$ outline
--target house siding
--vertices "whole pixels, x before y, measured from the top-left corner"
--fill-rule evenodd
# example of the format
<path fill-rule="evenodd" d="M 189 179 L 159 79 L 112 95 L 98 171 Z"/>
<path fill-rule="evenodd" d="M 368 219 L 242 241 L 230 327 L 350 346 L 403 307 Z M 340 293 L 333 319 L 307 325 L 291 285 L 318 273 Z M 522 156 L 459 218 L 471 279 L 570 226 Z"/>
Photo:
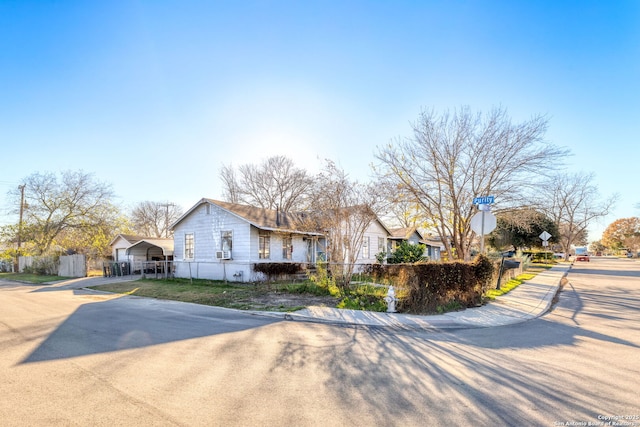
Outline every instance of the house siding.
<path fill-rule="evenodd" d="M 213 205 L 201 204 L 174 228 L 174 259 L 176 263 L 175 277 L 187 277 L 220 280 L 235 280 L 240 281 L 249 280 L 251 273 L 248 265 L 250 258 L 250 246 L 248 237 L 250 232 L 250 224 L 225 210 Z M 232 231 L 232 241 L 231 260 L 221 260 L 216 257 L 216 252 L 221 250 L 221 235 L 222 231 Z M 194 233 L 194 260 L 184 260 L 184 254 L 185 234 Z"/>
<path fill-rule="evenodd" d="M 251 253 L 250 262 L 254 263 L 267 262 L 288 262 L 305 263 L 307 260 L 307 244 L 302 235 L 290 233 L 283 233 L 267 231 L 263 231 L 255 227 L 251 227 L 251 242 L 250 247 Z M 270 235 L 270 257 L 266 259 L 259 259 L 259 236 L 264 233 Z M 289 236 L 292 240 L 293 252 L 290 260 L 283 257 L 283 239 Z"/>
<path fill-rule="evenodd" d="M 114 261 L 122 262 L 130 261 L 126 255 L 126 249 L 132 244 L 121 236 L 120 235 L 112 245 L 112 254 Z"/>
<path fill-rule="evenodd" d="M 356 263 L 359 264 L 370 264 L 376 262 L 376 255 L 380 252 L 385 251 L 385 247 L 379 247 L 379 238 L 383 238 L 385 242 L 389 234 L 379 221 L 375 220 L 367 228 L 363 236 L 369 238 L 369 257 L 363 257 L 363 252 L 362 248 L 359 249 L 358 256 Z"/>

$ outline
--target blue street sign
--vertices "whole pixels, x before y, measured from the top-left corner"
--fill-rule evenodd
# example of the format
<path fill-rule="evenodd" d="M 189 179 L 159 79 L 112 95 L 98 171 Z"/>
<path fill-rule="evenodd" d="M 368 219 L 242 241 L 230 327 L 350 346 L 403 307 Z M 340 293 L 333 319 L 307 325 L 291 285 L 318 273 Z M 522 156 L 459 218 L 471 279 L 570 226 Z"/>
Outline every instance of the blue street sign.
<path fill-rule="evenodd" d="M 473 204 L 481 204 L 486 205 L 495 203 L 494 202 L 494 197 L 492 196 L 487 196 L 483 197 L 475 197 L 473 200 Z"/>

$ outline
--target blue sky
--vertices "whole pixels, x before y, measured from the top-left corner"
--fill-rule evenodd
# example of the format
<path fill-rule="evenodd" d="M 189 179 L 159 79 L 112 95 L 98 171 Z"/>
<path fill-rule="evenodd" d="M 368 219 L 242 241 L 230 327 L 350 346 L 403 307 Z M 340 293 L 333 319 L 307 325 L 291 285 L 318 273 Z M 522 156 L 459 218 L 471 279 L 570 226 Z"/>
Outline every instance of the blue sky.
<path fill-rule="evenodd" d="M 123 208 L 144 200 L 177 202 L 186 210 L 203 197 L 221 198 L 220 165 L 258 163 L 270 156 L 283 154 L 314 174 L 325 157 L 334 160 L 359 181 L 368 179 L 376 148 L 399 136 L 410 136 L 412 123 L 423 107 L 443 111 L 469 105 L 473 110 L 487 111 L 494 106 L 504 106 L 515 122 L 540 114 L 549 115 L 548 140 L 573 152 L 566 162 L 570 171 L 594 172 L 602 199 L 619 192 L 620 199 L 612 215 L 591 227 L 593 241 L 615 219 L 640 215 L 639 173 L 640 143 L 640 2 L 634 1 L 281 1 L 0 1 L 0 195 L 17 186 L 22 178 L 36 172 L 82 169 L 111 184 Z M 5 197 L 1 199 L 0 224 L 15 221 Z"/>

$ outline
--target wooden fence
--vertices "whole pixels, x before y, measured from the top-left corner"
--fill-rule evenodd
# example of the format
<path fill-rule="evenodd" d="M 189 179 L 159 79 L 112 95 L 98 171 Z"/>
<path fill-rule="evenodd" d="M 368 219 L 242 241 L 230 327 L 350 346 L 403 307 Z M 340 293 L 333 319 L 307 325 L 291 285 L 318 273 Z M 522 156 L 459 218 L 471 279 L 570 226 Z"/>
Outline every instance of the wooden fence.
<path fill-rule="evenodd" d="M 63 277 L 86 277 L 87 273 L 86 255 L 78 254 L 73 255 L 67 255 L 58 257 L 48 256 L 20 256 L 18 260 L 18 271 L 22 273 L 25 272 L 31 272 L 39 274 L 57 275 Z"/>

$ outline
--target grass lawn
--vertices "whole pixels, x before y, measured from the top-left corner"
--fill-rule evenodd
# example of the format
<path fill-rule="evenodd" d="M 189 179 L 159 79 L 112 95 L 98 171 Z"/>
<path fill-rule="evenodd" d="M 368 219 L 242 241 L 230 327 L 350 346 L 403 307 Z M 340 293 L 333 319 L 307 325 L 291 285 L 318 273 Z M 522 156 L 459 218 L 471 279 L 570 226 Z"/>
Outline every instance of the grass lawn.
<path fill-rule="evenodd" d="M 216 281 L 196 279 L 192 281 L 185 279 L 141 279 L 136 281 L 115 283 L 91 287 L 92 289 L 129 295 L 179 301 L 244 310 L 260 310 L 286 312 L 298 310 L 312 304 L 320 304 L 325 299 L 328 304 L 337 303 L 334 298 L 328 295 L 328 291 L 323 290 L 312 284 L 305 282 L 297 284 L 233 284 Z"/>
<path fill-rule="evenodd" d="M 527 271 L 504 283 L 501 284 L 500 289 L 490 289 L 485 293 L 484 297 L 489 300 L 494 300 L 498 296 L 504 295 L 526 281 L 533 279 L 539 273 L 551 268 L 556 264 L 550 264 L 532 263 L 527 267 Z"/>
<path fill-rule="evenodd" d="M 63 280 L 70 279 L 65 277 L 50 275 L 42 275 L 23 273 L 0 273 L 0 279 L 23 282 L 38 284 Z"/>

